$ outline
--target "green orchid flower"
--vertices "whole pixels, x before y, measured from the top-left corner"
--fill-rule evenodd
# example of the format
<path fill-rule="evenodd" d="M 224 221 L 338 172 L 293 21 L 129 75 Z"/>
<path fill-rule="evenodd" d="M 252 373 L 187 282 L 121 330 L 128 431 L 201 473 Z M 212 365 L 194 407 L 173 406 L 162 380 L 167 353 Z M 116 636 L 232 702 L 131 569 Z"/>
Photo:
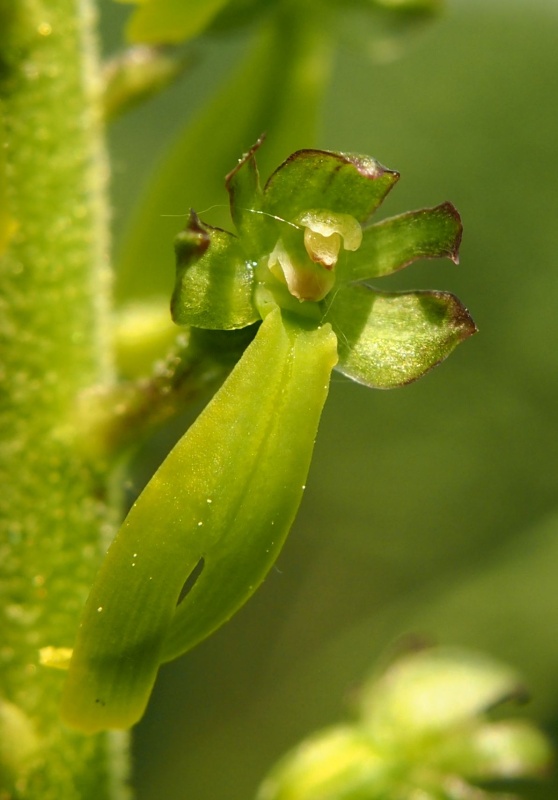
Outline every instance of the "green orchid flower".
<path fill-rule="evenodd" d="M 135 503 L 112 544 L 89 597 L 77 637 L 63 699 L 63 717 L 67 723 L 88 732 L 130 726 L 142 716 L 160 664 L 187 651 L 230 618 L 256 590 L 277 558 L 301 502 L 319 421 L 333 368 L 368 386 L 389 388 L 413 381 L 444 358 L 476 329 L 467 311 L 453 295 L 440 292 L 381 293 L 363 281 L 390 273 L 420 258 L 448 257 L 456 261 L 461 234 L 460 217 L 450 204 L 406 214 L 369 226 L 369 219 L 400 176 L 369 157 L 311 150 L 297 151 L 275 171 L 262 190 L 255 158 L 258 143 L 226 178 L 237 235 L 205 225 L 194 212 L 176 242 L 177 276 L 170 309 L 177 324 L 226 331 L 254 325 L 255 337 L 220 390 L 168 456 Z"/>
<path fill-rule="evenodd" d="M 370 226 L 370 218 L 400 177 L 370 157 L 313 150 L 297 151 L 275 171 L 262 191 L 255 158 L 259 142 L 226 178 L 237 235 L 202 224 L 193 211 L 186 229 L 177 239 L 177 279 L 171 305 L 174 321 L 208 329 L 232 329 L 251 325 L 277 306 L 309 325 L 330 323 L 338 341 L 338 370 L 357 381 L 374 388 L 390 388 L 414 381 L 446 357 L 456 345 L 477 330 L 465 308 L 451 294 L 436 292 L 385 293 L 373 289 L 366 281 L 388 275 L 422 258 L 448 257 L 457 263 L 462 230 L 459 214 L 450 203 L 400 215 Z"/>
<path fill-rule="evenodd" d="M 358 717 L 353 721 L 317 732 L 280 760 L 261 785 L 256 800 L 419 800 L 517 800 L 516 795 L 491 791 L 490 784 L 544 777 L 552 763 L 552 749 L 545 735 L 526 719 L 495 718 L 492 712 L 511 699 L 524 695 L 521 680 L 511 668 L 479 653 L 449 648 L 434 648 L 405 655 L 390 665 L 386 671 L 373 677 L 363 688 Z"/>

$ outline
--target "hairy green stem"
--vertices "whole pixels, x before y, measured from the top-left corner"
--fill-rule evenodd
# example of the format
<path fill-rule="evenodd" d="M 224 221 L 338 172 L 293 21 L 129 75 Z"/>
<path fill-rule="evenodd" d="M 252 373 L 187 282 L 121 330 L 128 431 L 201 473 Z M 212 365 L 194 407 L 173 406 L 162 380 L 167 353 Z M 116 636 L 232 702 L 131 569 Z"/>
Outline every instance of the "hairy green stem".
<path fill-rule="evenodd" d="M 0 64 L 0 133 L 3 155 L 0 201 L 4 223 L 4 244 L 0 254 L 0 428 L 2 432 L 0 462 L 0 798 L 24 800 L 112 800 L 126 796 L 122 771 L 126 743 L 124 737 L 83 737 L 64 728 L 59 721 L 58 704 L 63 673 L 39 666 L 38 649 L 47 646 L 72 646 L 82 608 L 116 515 L 107 498 L 107 476 L 91 465 L 81 451 L 74 426 L 76 397 L 87 387 L 112 381 L 108 318 L 106 165 L 99 115 L 94 11 L 90 0 L 4 0 L 0 5 L 2 58 Z"/>

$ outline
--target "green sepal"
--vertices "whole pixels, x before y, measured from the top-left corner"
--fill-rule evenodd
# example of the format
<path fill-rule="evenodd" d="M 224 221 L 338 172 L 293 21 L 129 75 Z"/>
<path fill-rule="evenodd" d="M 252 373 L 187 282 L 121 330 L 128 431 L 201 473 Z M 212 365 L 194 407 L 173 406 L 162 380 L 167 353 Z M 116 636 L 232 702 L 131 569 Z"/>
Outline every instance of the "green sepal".
<path fill-rule="evenodd" d="M 456 264 L 459 260 L 458 254 L 462 235 L 462 224 L 458 212 L 451 203 L 446 202 L 435 207 L 405 213 L 392 217 L 370 226 L 364 230 L 362 243 L 356 252 L 347 251 L 344 258 L 340 259 L 336 268 L 337 284 L 371 279 L 391 274 L 421 259 L 448 257 Z"/>
<path fill-rule="evenodd" d="M 336 361 L 336 339 L 329 325 L 308 331 L 284 321 L 278 307 L 266 317 L 244 355 L 217 394 L 165 460 L 134 505 L 109 550 L 88 599 L 77 638 L 62 701 L 63 720 L 68 724 L 89 733 L 108 728 L 128 728 L 142 716 L 161 660 L 173 658 L 196 644 L 227 620 L 257 589 L 278 555 L 301 500 L 321 411 L 328 391 L 330 373 Z"/>
<path fill-rule="evenodd" d="M 237 237 L 223 230 L 206 225 L 200 221 L 193 210 L 186 228 L 175 239 L 176 265 L 176 280 L 171 302 L 172 319 L 178 324 L 210 329 L 230 330 L 244 327 L 251 324 L 260 318 L 252 299 L 254 282 L 253 269 Z"/>
<path fill-rule="evenodd" d="M 379 292 L 366 285 L 358 284 L 344 287 L 332 292 L 324 319 L 330 322 L 339 339 L 339 362 L 337 369 L 351 379 L 374 388 L 395 388 L 416 380 L 447 357 L 460 342 L 476 332 L 476 327 L 467 310 L 453 294 L 435 291 L 418 291 L 406 293 L 389 293 Z"/>
<path fill-rule="evenodd" d="M 399 173 L 388 169 L 369 156 L 313 150 L 299 150 L 292 155 L 271 175 L 264 189 L 264 211 L 287 220 L 294 220 L 303 212 L 315 209 L 326 209 L 330 212 L 348 214 L 361 222 L 366 222 L 380 204 L 399 178 Z"/>
<path fill-rule="evenodd" d="M 256 259 L 267 249 L 272 249 L 274 242 L 274 231 L 272 220 L 262 212 L 263 195 L 255 155 L 264 140 L 260 138 L 250 150 L 244 154 L 235 168 L 226 176 L 225 183 L 229 194 L 231 214 L 235 227 L 248 255 Z"/>

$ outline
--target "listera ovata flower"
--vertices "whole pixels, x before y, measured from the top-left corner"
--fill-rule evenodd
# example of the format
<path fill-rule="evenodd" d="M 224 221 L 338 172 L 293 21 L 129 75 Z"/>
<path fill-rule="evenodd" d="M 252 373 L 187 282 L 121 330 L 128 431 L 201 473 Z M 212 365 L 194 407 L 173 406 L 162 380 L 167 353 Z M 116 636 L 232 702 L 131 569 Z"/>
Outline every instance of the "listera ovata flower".
<path fill-rule="evenodd" d="M 514 670 L 480 653 L 440 647 L 421 649 L 402 654 L 363 684 L 356 699 L 351 720 L 318 731 L 280 759 L 263 782 L 256 796 L 256 800 L 306 800 L 357 797 L 373 800 L 403 798 L 459 800 L 518 800 L 517 795 L 500 794 L 504 782 L 544 777 L 552 762 L 552 749 L 545 735 L 525 719 L 507 718 L 509 700 L 521 698 L 525 693 L 523 682 Z"/>
<path fill-rule="evenodd" d="M 384 276 L 420 258 L 448 257 L 456 261 L 461 232 L 460 218 L 451 204 L 404 214 L 370 226 L 369 219 L 400 176 L 368 157 L 313 150 L 297 151 L 275 171 L 262 190 L 253 147 L 226 179 L 237 236 L 203 223 L 194 212 L 176 242 L 177 273 L 171 308 L 176 323 L 219 331 L 254 326 L 255 337 L 221 389 L 167 457 L 135 503 L 112 544 L 89 596 L 76 642 L 63 699 L 63 716 L 69 724 L 87 731 L 131 726 L 142 715 L 160 664 L 188 650 L 229 619 L 262 582 L 281 549 L 301 500 L 317 428 L 333 367 L 366 385 L 387 388 L 413 381 L 436 364 L 476 329 L 466 310 L 454 296 L 443 292 L 381 293 L 363 281 Z"/>
<path fill-rule="evenodd" d="M 237 236 L 205 224 L 193 213 L 185 230 L 177 239 L 177 278 L 172 300 L 173 317 L 178 323 L 218 329 L 234 329 L 255 323 L 277 305 L 286 313 L 316 324 L 329 322 L 338 338 L 338 370 L 357 381 L 376 388 L 391 388 L 415 380 L 446 357 L 459 342 L 476 330 L 468 312 L 452 294 L 440 292 L 380 292 L 367 283 L 396 271 L 420 259 L 448 257 L 457 263 L 462 221 L 451 203 L 403 214 L 370 225 L 370 218 L 400 177 L 371 157 L 303 149 L 295 153 L 274 172 L 262 190 L 253 147 L 226 178 Z"/>

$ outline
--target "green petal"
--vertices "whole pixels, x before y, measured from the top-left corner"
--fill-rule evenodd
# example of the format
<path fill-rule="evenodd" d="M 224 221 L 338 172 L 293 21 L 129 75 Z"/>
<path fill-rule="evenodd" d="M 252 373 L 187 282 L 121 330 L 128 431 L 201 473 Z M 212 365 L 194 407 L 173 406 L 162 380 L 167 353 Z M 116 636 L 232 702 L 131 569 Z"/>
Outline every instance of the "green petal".
<path fill-rule="evenodd" d="M 221 389 L 165 460 L 134 505 L 114 541 L 89 596 L 78 635 L 63 698 L 63 718 L 69 725 L 88 732 L 109 728 L 125 728 L 136 722 L 144 711 L 160 662 L 184 652 L 227 620 L 255 591 L 276 559 L 301 500 L 321 410 L 327 394 L 330 373 L 336 359 L 336 339 L 328 325 L 308 332 L 285 324 L 277 308 L 263 322 L 255 338 Z"/>
<path fill-rule="evenodd" d="M 386 389 L 401 386 L 415 380 L 446 358 L 459 342 L 476 332 L 476 327 L 468 312 L 453 294 L 433 291 L 419 291 L 407 293 L 386 293 L 378 292 L 365 285 L 350 285 L 333 292 L 325 320 L 331 322 L 339 340 L 339 359 L 338 370 L 352 379 L 371 387 Z"/>
<path fill-rule="evenodd" d="M 177 263 L 176 281 L 171 303 L 172 319 L 178 324 L 210 329 L 230 330 L 247 326 L 260 318 L 252 300 L 254 280 L 252 266 L 248 261 L 238 239 L 230 233 L 203 224 L 193 211 L 187 227 L 175 240 Z"/>
<path fill-rule="evenodd" d="M 264 190 L 264 209 L 269 213 L 288 220 L 296 219 L 302 212 L 314 209 L 326 209 L 331 212 L 349 214 L 364 223 L 376 209 L 399 178 L 399 174 L 384 167 L 376 160 L 368 156 L 313 150 L 299 150 L 289 157 L 271 176 Z"/>
<path fill-rule="evenodd" d="M 458 252 L 462 234 L 462 226 L 459 214 L 451 203 L 446 202 L 436 207 L 409 212 L 387 219 L 364 230 L 362 245 L 354 252 L 347 251 L 345 256 L 339 260 L 336 272 L 338 282 L 348 282 L 365 280 L 390 274 L 420 259 L 447 257 L 458 264 Z"/>

